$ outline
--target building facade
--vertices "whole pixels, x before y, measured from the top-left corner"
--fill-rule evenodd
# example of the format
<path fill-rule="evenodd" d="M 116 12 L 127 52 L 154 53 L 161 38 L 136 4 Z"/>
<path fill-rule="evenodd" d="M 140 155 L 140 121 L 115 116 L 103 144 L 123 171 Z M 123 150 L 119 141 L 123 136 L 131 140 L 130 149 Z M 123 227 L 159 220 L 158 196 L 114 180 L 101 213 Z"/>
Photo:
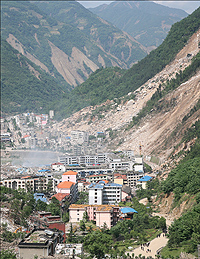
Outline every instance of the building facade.
<path fill-rule="evenodd" d="M 86 211 L 89 218 L 89 220 L 95 221 L 97 227 L 103 227 L 105 223 L 109 229 L 116 224 L 119 219 L 119 206 L 117 205 L 86 205 L 80 204 L 82 205 L 76 204 L 72 204 L 69 208 L 69 221 L 73 223 L 78 222 L 83 219 L 83 216 Z"/>
<path fill-rule="evenodd" d="M 89 205 L 93 205 L 112 204 L 112 205 L 120 203 L 121 202 L 122 196 L 122 185 L 118 184 L 112 183 L 105 184 L 105 182 L 101 181 L 97 184 L 92 184 L 88 187 L 89 193 Z"/>

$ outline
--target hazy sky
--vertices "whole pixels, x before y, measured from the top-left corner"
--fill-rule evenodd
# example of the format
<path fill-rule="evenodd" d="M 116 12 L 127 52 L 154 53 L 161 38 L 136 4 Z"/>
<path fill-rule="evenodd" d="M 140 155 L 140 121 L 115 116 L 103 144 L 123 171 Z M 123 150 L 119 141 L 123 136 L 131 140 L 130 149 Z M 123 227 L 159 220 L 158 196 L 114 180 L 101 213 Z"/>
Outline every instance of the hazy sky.
<path fill-rule="evenodd" d="M 177 0 L 179 1 L 154 1 L 154 2 L 167 6 L 175 8 L 183 9 L 184 10 L 188 13 L 190 14 L 191 13 L 195 10 L 200 6 L 200 1 L 181 1 Z M 86 8 L 95 7 L 102 4 L 108 4 L 112 2 L 113 1 L 94 1 L 90 0 L 92 1 L 79 1 L 80 3 L 86 7 Z"/>

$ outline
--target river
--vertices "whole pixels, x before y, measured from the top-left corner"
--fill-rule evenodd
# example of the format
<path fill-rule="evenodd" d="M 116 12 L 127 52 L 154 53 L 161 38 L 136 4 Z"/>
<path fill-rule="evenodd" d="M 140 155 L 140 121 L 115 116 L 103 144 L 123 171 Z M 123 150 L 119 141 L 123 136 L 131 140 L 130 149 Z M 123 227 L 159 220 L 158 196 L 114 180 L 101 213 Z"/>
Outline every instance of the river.
<path fill-rule="evenodd" d="M 61 154 L 62 156 L 62 153 L 51 151 L 30 150 L 29 150 L 14 150 L 10 151 L 10 158 L 12 162 L 13 165 L 27 167 L 40 167 L 52 164 L 53 163 L 58 162 L 58 159 Z"/>

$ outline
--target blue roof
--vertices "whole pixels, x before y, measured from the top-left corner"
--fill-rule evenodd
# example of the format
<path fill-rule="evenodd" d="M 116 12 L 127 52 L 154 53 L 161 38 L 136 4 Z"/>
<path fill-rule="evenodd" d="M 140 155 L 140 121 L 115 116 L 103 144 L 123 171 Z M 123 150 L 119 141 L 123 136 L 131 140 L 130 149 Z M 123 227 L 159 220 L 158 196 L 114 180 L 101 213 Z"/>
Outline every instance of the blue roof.
<path fill-rule="evenodd" d="M 38 170 L 38 172 L 47 172 L 51 170 L 49 169 L 40 169 L 42 170 Z"/>
<path fill-rule="evenodd" d="M 44 193 L 34 193 L 34 197 L 39 196 L 44 196 Z"/>
<path fill-rule="evenodd" d="M 124 208 L 120 208 L 120 211 L 123 213 L 138 213 L 135 209 L 128 207 L 122 207 Z"/>
<path fill-rule="evenodd" d="M 34 198 L 36 201 L 40 200 L 46 203 L 47 203 L 47 199 L 45 198 L 43 193 L 34 193 Z"/>
<path fill-rule="evenodd" d="M 109 183 L 104 186 L 107 186 L 118 187 L 122 187 L 122 185 L 120 184 L 113 183 Z"/>
<path fill-rule="evenodd" d="M 148 181 L 152 179 L 153 178 L 147 175 L 145 176 L 144 176 L 137 181 L 145 182 Z"/>
<path fill-rule="evenodd" d="M 104 188 L 103 185 L 99 184 L 92 183 L 88 188 L 99 189 L 103 189 Z"/>
<path fill-rule="evenodd" d="M 105 184 L 105 182 L 101 180 L 102 181 L 97 182 L 100 184 L 102 183 Z"/>

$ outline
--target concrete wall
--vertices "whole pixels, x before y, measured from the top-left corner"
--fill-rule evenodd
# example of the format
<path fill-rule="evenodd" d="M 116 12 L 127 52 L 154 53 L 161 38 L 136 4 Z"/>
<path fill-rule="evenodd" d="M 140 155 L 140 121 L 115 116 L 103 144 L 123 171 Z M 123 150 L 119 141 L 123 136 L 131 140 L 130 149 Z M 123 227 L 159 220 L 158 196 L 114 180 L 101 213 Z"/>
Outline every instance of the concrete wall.
<path fill-rule="evenodd" d="M 73 223 L 76 222 L 81 222 L 79 221 L 83 219 L 83 215 L 85 211 L 85 210 L 84 208 L 81 208 L 77 209 L 70 209 L 69 212 L 69 221 Z"/>
<path fill-rule="evenodd" d="M 111 226 L 111 213 L 106 211 L 107 212 L 97 211 L 96 214 L 96 226 L 102 227 L 104 224 L 105 222 L 107 226 L 110 230 Z"/>
<path fill-rule="evenodd" d="M 34 256 L 36 255 L 40 258 L 44 256 L 48 256 L 49 255 L 48 252 L 48 248 L 19 248 L 19 253 L 20 257 L 18 258 L 23 259 L 35 259 Z"/>
<path fill-rule="evenodd" d="M 70 181 L 74 183 L 76 183 L 76 175 L 62 175 L 62 182 L 65 181 Z"/>

